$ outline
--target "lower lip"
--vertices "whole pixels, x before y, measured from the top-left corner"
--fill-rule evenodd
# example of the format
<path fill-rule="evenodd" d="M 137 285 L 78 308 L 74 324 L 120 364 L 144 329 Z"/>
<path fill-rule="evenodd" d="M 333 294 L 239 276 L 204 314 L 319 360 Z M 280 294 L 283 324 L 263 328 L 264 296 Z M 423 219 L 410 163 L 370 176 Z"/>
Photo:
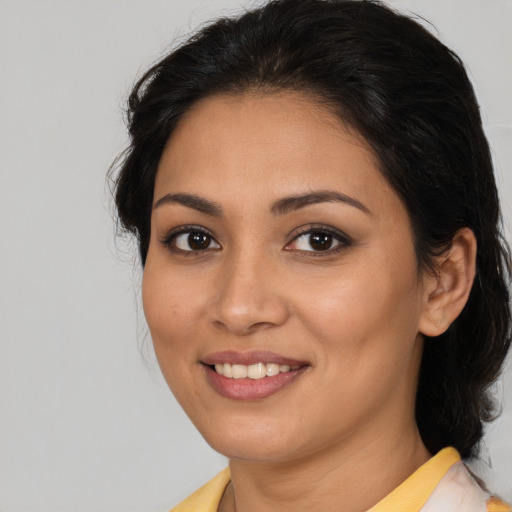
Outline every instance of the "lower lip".
<path fill-rule="evenodd" d="M 224 397 L 236 400 L 246 401 L 263 399 L 279 391 L 287 386 L 303 373 L 307 366 L 287 372 L 281 373 L 277 375 L 260 379 L 252 379 L 248 378 L 238 379 L 224 377 L 210 367 L 205 365 L 205 369 L 207 380 L 214 390 Z"/>

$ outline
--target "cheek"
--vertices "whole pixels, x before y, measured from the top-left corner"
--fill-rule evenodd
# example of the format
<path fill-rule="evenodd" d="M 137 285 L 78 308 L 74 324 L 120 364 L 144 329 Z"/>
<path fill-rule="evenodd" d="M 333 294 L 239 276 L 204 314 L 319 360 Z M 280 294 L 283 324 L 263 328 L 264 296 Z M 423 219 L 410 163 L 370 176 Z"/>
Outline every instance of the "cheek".
<path fill-rule="evenodd" d="M 404 269 L 397 277 L 395 268 L 390 266 L 387 272 L 382 267 L 351 269 L 351 273 L 323 281 L 323 286 L 310 287 L 309 300 L 303 302 L 301 309 L 303 322 L 316 344 L 315 356 L 317 366 L 322 369 L 323 378 L 330 383 L 328 390 L 331 399 L 317 406 L 327 408 L 336 420 L 330 426 L 335 430 L 337 421 L 341 422 L 345 418 L 366 417 L 390 402 L 393 396 L 403 396 L 403 389 L 412 389 L 412 386 L 402 386 L 404 382 L 415 378 L 417 362 L 416 342 L 418 317 L 418 291 L 413 264 L 407 273 Z M 326 413 L 318 410 L 318 416 Z"/>
<path fill-rule="evenodd" d="M 155 265 L 155 261 L 148 258 L 144 272 L 142 286 L 142 297 L 145 317 L 150 331 L 156 357 L 162 373 L 170 389 L 183 408 L 187 411 L 189 403 L 194 403 L 194 382 L 201 367 L 197 364 L 197 347 L 190 341 L 197 338 L 197 320 L 200 316 L 200 307 L 197 301 L 197 294 L 190 293 L 193 287 L 186 285 L 176 272 L 165 272 L 165 267 Z"/>
<path fill-rule="evenodd" d="M 188 339 L 198 324 L 197 319 L 201 316 L 202 306 L 199 301 L 199 294 L 193 292 L 193 286 L 176 272 L 167 272 L 148 258 L 144 272 L 142 286 L 142 296 L 144 312 L 158 357 L 167 351 L 172 350 L 174 354 L 184 351 L 187 347 L 183 340 Z"/>
<path fill-rule="evenodd" d="M 303 296 L 301 309 L 304 322 L 317 339 L 322 340 L 324 347 L 341 354 L 345 360 L 353 364 L 356 358 L 368 357 L 367 361 L 373 361 L 371 356 L 388 358 L 387 353 L 400 350 L 402 345 L 410 344 L 416 337 L 419 318 L 419 290 L 417 282 L 415 259 L 413 253 L 410 258 L 397 262 L 379 258 L 367 258 L 356 264 L 341 268 L 327 278 L 309 285 L 307 297 Z"/>

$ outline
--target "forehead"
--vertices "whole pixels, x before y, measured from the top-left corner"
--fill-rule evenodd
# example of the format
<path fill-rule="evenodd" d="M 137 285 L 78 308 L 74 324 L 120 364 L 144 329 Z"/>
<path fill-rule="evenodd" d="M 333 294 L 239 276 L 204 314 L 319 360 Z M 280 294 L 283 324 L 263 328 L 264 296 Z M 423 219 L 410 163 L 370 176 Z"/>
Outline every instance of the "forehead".
<path fill-rule="evenodd" d="M 270 195 L 285 195 L 318 189 L 336 189 L 345 194 L 364 195 L 370 190 L 381 191 L 378 195 L 395 194 L 380 172 L 377 158 L 368 143 L 356 132 L 323 104 L 304 94 L 295 92 L 279 92 L 270 94 L 217 95 L 200 100 L 182 118 L 166 144 L 158 169 L 155 186 L 155 201 L 161 193 L 175 192 L 210 193 L 219 197 L 232 195 L 235 187 L 237 194 L 259 191 L 262 200 Z"/>

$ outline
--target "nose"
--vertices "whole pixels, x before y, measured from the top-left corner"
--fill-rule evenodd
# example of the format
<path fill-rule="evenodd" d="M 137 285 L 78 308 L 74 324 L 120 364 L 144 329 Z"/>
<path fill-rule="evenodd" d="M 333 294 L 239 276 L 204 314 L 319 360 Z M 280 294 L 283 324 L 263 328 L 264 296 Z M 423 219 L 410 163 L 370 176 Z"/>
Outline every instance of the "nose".
<path fill-rule="evenodd" d="M 233 258 L 223 264 L 218 276 L 218 285 L 217 292 L 211 306 L 211 317 L 213 324 L 217 327 L 238 335 L 247 335 L 285 323 L 289 315 L 289 309 L 283 294 L 283 288 L 279 283 L 279 270 L 274 263 L 262 257 L 250 256 Z"/>

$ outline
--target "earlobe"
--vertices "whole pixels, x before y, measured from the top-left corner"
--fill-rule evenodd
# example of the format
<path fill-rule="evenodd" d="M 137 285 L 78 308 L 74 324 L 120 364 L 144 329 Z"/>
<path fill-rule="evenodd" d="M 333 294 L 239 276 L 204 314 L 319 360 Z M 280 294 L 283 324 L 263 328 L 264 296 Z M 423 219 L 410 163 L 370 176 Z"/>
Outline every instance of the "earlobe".
<path fill-rule="evenodd" d="M 462 228 L 455 233 L 451 246 L 442 254 L 436 258 L 437 270 L 435 274 L 427 275 L 424 279 L 424 310 L 420 319 L 419 332 L 430 337 L 438 336 L 445 332 L 462 311 L 469 297 L 476 271 L 476 257 L 477 245 L 475 236 L 472 230 L 468 228 Z"/>

